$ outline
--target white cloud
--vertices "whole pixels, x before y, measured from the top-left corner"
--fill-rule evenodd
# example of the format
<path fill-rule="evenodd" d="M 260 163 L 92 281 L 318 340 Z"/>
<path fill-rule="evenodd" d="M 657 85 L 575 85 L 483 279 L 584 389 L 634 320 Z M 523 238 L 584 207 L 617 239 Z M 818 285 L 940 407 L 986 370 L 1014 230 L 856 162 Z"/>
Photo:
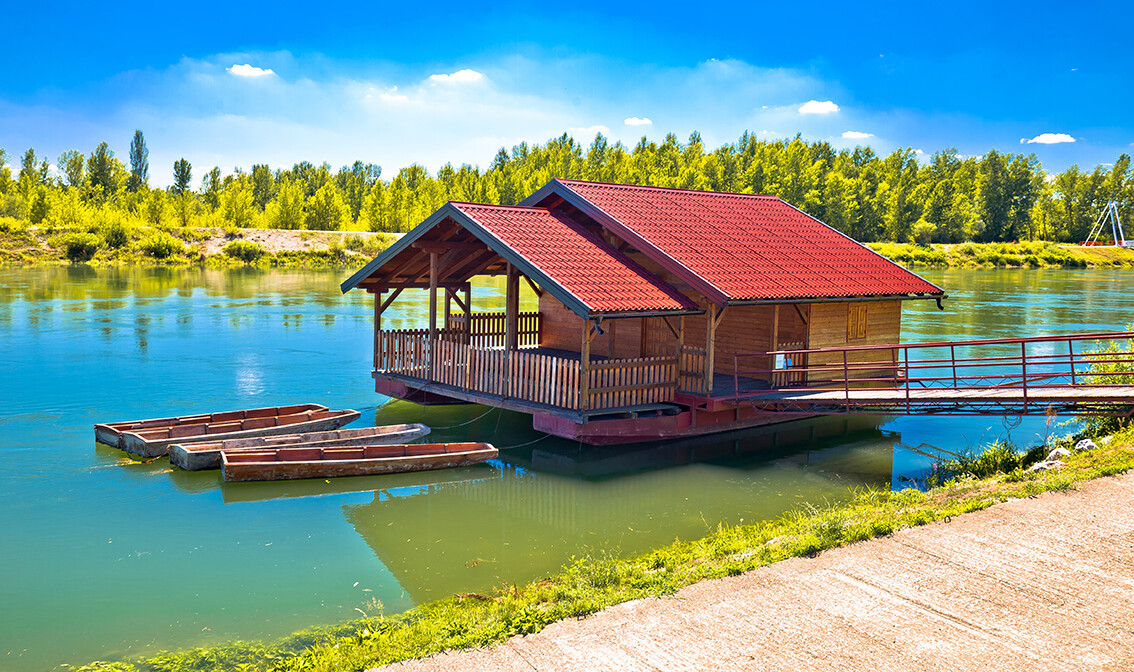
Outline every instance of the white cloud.
<path fill-rule="evenodd" d="M 450 74 L 435 74 L 428 77 L 431 82 L 444 84 L 455 83 L 468 83 L 477 82 L 485 79 L 485 75 L 477 71 L 470 69 L 463 69 Z"/>
<path fill-rule="evenodd" d="M 568 133 L 583 135 L 584 133 L 588 136 L 600 133 L 606 135 L 610 133 L 610 129 L 604 125 L 595 125 L 583 128 L 572 128 L 568 129 Z"/>
<path fill-rule="evenodd" d="M 1077 141 L 1073 136 L 1063 133 L 1043 133 L 1030 139 L 1025 138 L 1021 138 L 1020 143 L 1023 144 L 1034 144 L 1032 143 L 1045 144 L 1073 143 Z"/>
<path fill-rule="evenodd" d="M 652 120 L 648 118 L 631 117 L 624 120 L 624 124 L 628 126 L 644 126 L 653 124 Z"/>
<path fill-rule="evenodd" d="M 397 93 L 399 87 L 393 86 L 378 95 L 380 99 L 391 102 L 404 102 L 408 100 L 408 96 Z M 366 96 L 369 98 L 371 93 Z"/>
<path fill-rule="evenodd" d="M 275 75 L 274 71 L 270 68 L 266 69 L 261 68 L 247 64 L 235 64 L 227 68 L 227 71 L 236 76 L 243 77 L 251 77 L 255 78 Z"/>
<path fill-rule="evenodd" d="M 875 136 L 870 133 L 858 131 L 846 131 L 842 133 L 842 137 L 846 139 L 856 139 L 854 140 L 870 138 Z"/>
<path fill-rule="evenodd" d="M 798 112 L 802 114 L 827 114 L 839 111 L 839 106 L 832 101 L 823 101 L 811 100 L 798 108 Z"/>

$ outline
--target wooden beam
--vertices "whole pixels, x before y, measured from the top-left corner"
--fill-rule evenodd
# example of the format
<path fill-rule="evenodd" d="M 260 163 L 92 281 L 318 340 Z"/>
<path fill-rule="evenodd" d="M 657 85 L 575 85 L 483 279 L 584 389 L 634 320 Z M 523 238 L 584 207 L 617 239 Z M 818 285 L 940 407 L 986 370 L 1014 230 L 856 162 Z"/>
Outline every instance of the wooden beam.
<path fill-rule="evenodd" d="M 419 249 L 431 253 L 442 253 L 455 250 L 482 250 L 486 248 L 485 244 L 479 241 L 417 241 L 411 244 L 412 248 Z"/>
<path fill-rule="evenodd" d="M 705 395 L 711 395 L 713 388 L 713 382 L 715 363 L 715 341 L 716 329 L 723 314 L 723 310 L 717 307 L 715 303 L 709 302 L 707 315 L 705 375 L 704 385 Z M 717 310 L 721 310 L 719 316 Z"/>
<path fill-rule="evenodd" d="M 510 262 L 507 267 L 505 326 L 505 346 L 508 351 L 516 350 L 518 346 L 519 281 L 519 272 Z"/>
<path fill-rule="evenodd" d="M 429 254 L 430 260 L 430 271 L 429 276 L 430 280 L 429 297 L 429 339 L 428 346 L 427 379 L 432 382 L 434 378 L 435 364 L 435 341 L 437 333 L 436 327 L 437 305 L 437 280 L 438 260 L 436 251 Z"/>
<path fill-rule="evenodd" d="M 669 317 L 662 317 L 663 322 L 666 326 L 677 339 L 678 336 L 678 332 L 669 321 Z M 683 315 L 677 319 L 679 319 L 679 324 L 683 324 Z"/>
<path fill-rule="evenodd" d="M 538 298 L 543 296 L 543 290 L 538 287 L 527 275 L 522 276 L 529 286 Z"/>
<path fill-rule="evenodd" d="M 468 277 L 476 274 L 476 270 L 480 269 L 491 259 L 498 256 L 496 252 L 492 250 L 488 250 L 469 258 L 465 258 L 457 263 L 446 275 L 446 279 L 451 278 L 459 278 L 462 282 L 467 281 Z"/>
<path fill-rule="evenodd" d="M 374 292 L 374 323 L 373 346 L 373 366 L 374 370 L 378 370 L 379 366 L 381 331 L 381 317 L 385 304 L 382 303 L 381 291 Z"/>
<path fill-rule="evenodd" d="M 467 288 L 467 284 L 465 287 L 445 287 L 451 294 L 452 299 L 460 310 L 467 312 L 468 308 L 467 304 L 461 297 L 459 291 L 460 290 Z"/>
<path fill-rule="evenodd" d="M 590 342 L 592 337 L 591 320 L 583 320 L 581 351 L 580 354 L 580 364 L 578 388 L 578 410 L 583 411 L 588 410 L 589 392 L 590 356 Z"/>
<path fill-rule="evenodd" d="M 384 301 L 381 305 L 380 312 L 384 312 L 389 306 L 403 291 L 403 287 L 394 287 L 390 297 Z M 380 289 L 376 297 L 380 295 L 381 291 L 385 291 Z"/>
<path fill-rule="evenodd" d="M 808 325 L 808 318 L 804 314 L 801 308 L 801 304 L 791 304 L 799 316 L 804 325 Z"/>
<path fill-rule="evenodd" d="M 778 349 L 778 335 L 780 316 L 780 304 L 775 304 L 773 314 L 772 328 L 770 338 L 770 351 L 774 351 Z"/>
<path fill-rule="evenodd" d="M 684 368 L 683 356 L 685 328 L 685 320 L 684 316 L 678 316 L 678 328 L 675 333 L 676 341 L 676 352 L 677 366 L 675 367 L 677 379 L 677 389 L 681 389 L 681 384 L 682 372 Z"/>
<path fill-rule="evenodd" d="M 471 344 L 471 322 L 472 318 L 471 289 L 471 284 L 466 284 L 463 289 L 464 297 L 462 308 L 463 308 L 465 317 L 465 345 Z"/>

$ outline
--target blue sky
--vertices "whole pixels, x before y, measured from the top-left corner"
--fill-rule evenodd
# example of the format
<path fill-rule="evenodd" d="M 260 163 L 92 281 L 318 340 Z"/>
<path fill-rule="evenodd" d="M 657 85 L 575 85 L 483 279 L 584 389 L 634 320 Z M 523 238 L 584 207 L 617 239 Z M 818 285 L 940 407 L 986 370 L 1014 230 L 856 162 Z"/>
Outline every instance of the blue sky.
<path fill-rule="evenodd" d="M 734 141 L 746 130 L 762 137 L 824 139 L 839 147 L 869 144 L 882 154 L 904 146 L 927 153 L 953 146 L 967 156 L 994 148 L 1007 152 L 1035 152 L 1048 171 L 1113 162 L 1120 153 L 1134 151 L 1134 50 L 1129 46 L 1134 8 L 1128 3 L 1085 4 L 952 2 L 931 8 L 924 3 L 825 3 L 667 4 L 401 3 L 396 5 L 187 3 L 166 4 L 17 3 L 5 9 L 5 48 L 0 51 L 0 143 L 14 165 L 28 146 L 52 161 L 68 148 L 86 153 L 104 139 L 124 161 L 134 129 L 143 129 L 150 152 L 151 183 L 167 185 L 177 158 L 193 163 L 195 182 L 214 164 L 227 171 L 261 162 L 282 168 L 302 160 L 341 166 L 357 159 L 382 165 L 387 178 L 414 161 L 434 170 L 446 162 L 487 166 L 496 150 L 525 140 L 536 144 L 567 131 L 588 145 L 597 131 L 632 146 L 643 135 L 659 142 L 671 131 L 683 140 L 698 129 L 710 147 Z"/>

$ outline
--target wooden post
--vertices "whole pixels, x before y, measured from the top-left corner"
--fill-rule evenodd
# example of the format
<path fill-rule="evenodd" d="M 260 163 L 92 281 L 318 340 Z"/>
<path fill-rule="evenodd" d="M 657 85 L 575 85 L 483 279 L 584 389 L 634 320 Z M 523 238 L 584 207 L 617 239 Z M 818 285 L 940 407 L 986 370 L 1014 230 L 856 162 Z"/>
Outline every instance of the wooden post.
<path fill-rule="evenodd" d="M 685 316 L 683 315 L 678 317 L 678 327 L 676 337 L 677 381 L 678 389 L 682 389 L 681 385 L 683 376 L 684 366 L 683 349 L 684 351 L 684 334 Z"/>
<path fill-rule="evenodd" d="M 778 335 L 780 312 L 780 305 L 776 304 L 774 307 L 772 327 L 770 338 L 770 351 L 775 352 L 778 348 Z M 774 388 L 775 384 L 775 372 L 769 375 L 769 382 Z M 770 369 L 775 370 L 776 358 L 772 354 Z"/>
<path fill-rule="evenodd" d="M 464 313 L 465 317 L 465 345 L 471 345 L 471 322 L 472 318 L 471 289 L 471 282 L 464 286 L 464 303 L 465 309 Z"/>
<path fill-rule="evenodd" d="M 444 320 L 442 326 L 442 331 L 447 334 L 449 334 L 451 314 L 451 305 L 452 295 L 455 290 L 449 287 L 445 287 L 444 290 L 445 294 L 444 309 Z"/>
<path fill-rule="evenodd" d="M 506 351 L 517 350 L 518 343 L 519 275 L 516 268 L 509 263 L 507 267 L 506 297 L 505 340 Z"/>
<path fill-rule="evenodd" d="M 380 288 L 374 291 L 374 328 L 373 359 L 374 369 L 378 370 L 379 367 L 381 332 L 382 298 L 383 289 Z"/>
<path fill-rule="evenodd" d="M 578 407 L 580 411 L 588 410 L 589 392 L 590 351 L 591 327 L 590 320 L 584 319 L 583 322 L 580 358 Z"/>
<path fill-rule="evenodd" d="M 617 321 L 612 320 L 609 321 L 608 336 L 608 342 L 607 347 L 608 351 L 607 355 L 609 359 L 615 359 L 616 339 L 616 327 Z"/>
<path fill-rule="evenodd" d="M 437 334 L 436 324 L 437 306 L 438 262 L 437 252 L 430 252 L 429 291 L 429 333 L 427 367 L 426 371 L 428 380 L 432 381 L 435 376 L 435 341 Z"/>
<path fill-rule="evenodd" d="M 715 362 L 715 339 L 716 327 L 718 323 L 718 307 L 710 301 L 706 315 L 707 320 L 706 339 L 706 354 L 704 388 L 705 395 L 711 395 L 713 388 L 713 382 Z"/>

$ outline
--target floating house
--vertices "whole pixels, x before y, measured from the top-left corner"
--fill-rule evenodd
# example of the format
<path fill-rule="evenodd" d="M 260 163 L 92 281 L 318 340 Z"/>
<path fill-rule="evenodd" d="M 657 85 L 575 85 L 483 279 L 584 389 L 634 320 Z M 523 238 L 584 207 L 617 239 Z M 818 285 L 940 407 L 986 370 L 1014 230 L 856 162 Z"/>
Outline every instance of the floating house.
<path fill-rule="evenodd" d="M 742 399 L 741 391 L 837 383 L 817 352 L 792 357 L 789 351 L 844 347 L 837 357 L 876 362 L 895 374 L 890 350 L 845 348 L 899 343 L 903 301 L 946 298 L 943 290 L 776 197 L 682 190 L 556 179 L 515 206 L 449 202 L 343 283 L 342 290 L 363 289 L 375 295 L 373 375 L 378 393 L 424 403 L 471 402 L 529 413 L 535 429 L 592 444 L 626 443 L 723 431 L 792 419 L 790 413 L 770 413 Z M 383 330 L 382 314 L 406 288 L 429 289 L 429 316 L 426 326 L 412 330 Z M 488 275 L 505 276 L 506 309 L 498 313 L 472 312 L 470 278 Z M 520 312 L 521 287 L 538 295 L 538 312 Z"/>

